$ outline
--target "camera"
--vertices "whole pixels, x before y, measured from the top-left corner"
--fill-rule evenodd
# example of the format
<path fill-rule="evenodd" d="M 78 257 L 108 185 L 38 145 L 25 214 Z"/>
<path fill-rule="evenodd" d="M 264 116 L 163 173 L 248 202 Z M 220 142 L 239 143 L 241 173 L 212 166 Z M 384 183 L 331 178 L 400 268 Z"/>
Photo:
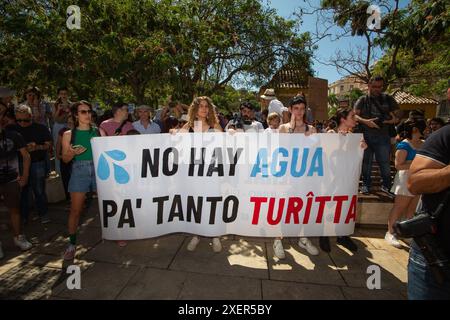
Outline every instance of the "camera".
<path fill-rule="evenodd" d="M 230 127 L 234 127 L 236 129 L 244 129 L 244 125 L 249 125 L 253 122 L 250 120 L 244 120 L 241 115 L 240 113 L 235 113 L 234 112 L 233 117 L 230 121 L 231 123 Z"/>
<path fill-rule="evenodd" d="M 443 209 L 444 205 L 440 204 L 435 213 L 431 214 L 423 211 L 419 212 L 412 218 L 408 220 L 395 223 L 393 227 L 396 235 L 403 238 L 413 238 L 415 242 L 418 246 L 426 260 L 437 282 L 441 284 L 447 279 L 450 279 L 449 265 L 450 261 L 446 254 L 441 247 L 437 239 L 437 229 L 436 220 L 440 213 Z"/>
<path fill-rule="evenodd" d="M 422 211 L 412 218 L 408 220 L 400 222 L 396 222 L 394 226 L 395 231 L 398 236 L 405 238 L 412 238 L 423 235 L 430 232 L 434 232 L 435 228 L 433 218 L 428 214 Z"/>

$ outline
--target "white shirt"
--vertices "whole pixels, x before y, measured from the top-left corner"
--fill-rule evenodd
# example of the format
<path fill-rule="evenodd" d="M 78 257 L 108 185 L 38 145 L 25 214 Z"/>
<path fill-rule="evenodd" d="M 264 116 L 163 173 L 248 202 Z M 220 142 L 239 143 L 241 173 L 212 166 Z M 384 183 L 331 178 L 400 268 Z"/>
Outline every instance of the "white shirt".
<path fill-rule="evenodd" d="M 152 134 L 161 133 L 161 129 L 159 125 L 153 121 L 152 121 L 148 124 L 147 128 L 144 127 L 140 121 L 140 120 L 133 122 L 133 125 L 134 129 L 140 132 L 140 134 Z"/>
<path fill-rule="evenodd" d="M 243 129 L 236 129 L 246 132 L 255 132 L 264 131 L 264 128 L 261 122 L 253 120 L 251 124 L 243 124 Z M 225 126 L 225 131 L 227 131 L 228 130 L 230 126 L 234 125 L 233 121 L 229 121 L 226 127 Z"/>
<path fill-rule="evenodd" d="M 244 124 L 244 132 L 253 132 L 264 131 L 264 127 L 263 127 L 262 123 L 261 123 L 257 121 L 252 121 L 252 123 L 248 125 Z"/>
<path fill-rule="evenodd" d="M 278 99 L 274 99 L 270 101 L 268 108 L 268 114 L 275 112 L 281 116 L 282 116 L 282 113 L 284 106 L 281 101 L 278 100 Z"/>
<path fill-rule="evenodd" d="M 274 133 L 278 133 L 279 131 L 279 129 L 273 129 L 269 127 L 264 130 L 266 132 Z"/>

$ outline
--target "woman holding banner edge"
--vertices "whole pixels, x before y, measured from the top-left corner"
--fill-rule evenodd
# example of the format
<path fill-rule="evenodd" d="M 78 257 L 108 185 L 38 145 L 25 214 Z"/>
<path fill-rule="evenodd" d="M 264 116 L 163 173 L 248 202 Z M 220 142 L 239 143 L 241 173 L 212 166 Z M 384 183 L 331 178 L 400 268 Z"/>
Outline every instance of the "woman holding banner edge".
<path fill-rule="evenodd" d="M 92 138 L 99 136 L 98 130 L 91 125 L 92 117 L 92 106 L 86 100 L 72 104 L 71 113 L 75 129 L 64 132 L 62 140 L 62 160 L 66 163 L 73 161 L 72 172 L 68 187 L 68 191 L 70 192 L 71 204 L 70 212 L 68 222 L 69 240 L 69 244 L 64 254 L 64 260 L 73 260 L 76 252 L 76 234 L 80 216 L 85 200 L 86 192 L 96 192 L 96 184 L 92 148 L 90 142 Z"/>
<path fill-rule="evenodd" d="M 348 108 L 339 108 L 334 115 L 330 120 L 334 121 L 337 125 L 336 129 L 331 129 L 326 132 L 329 133 L 337 133 L 345 135 L 352 132 L 350 131 L 356 126 L 356 122 L 355 113 L 352 109 Z M 337 236 L 337 243 L 343 246 L 352 252 L 356 252 L 358 248 L 356 244 L 352 240 L 349 236 Z M 329 237 L 319 237 L 319 243 L 320 247 L 323 251 L 328 253 L 331 252 Z M 361 142 L 361 146 L 363 149 L 367 148 L 367 145 L 363 139 Z"/>
<path fill-rule="evenodd" d="M 188 110 L 188 121 L 178 132 L 187 132 L 191 133 L 200 132 L 223 132 L 222 127 L 221 127 L 211 98 L 205 96 L 195 97 Z M 200 241 L 199 236 L 193 236 L 187 247 L 187 251 L 194 251 Z M 222 245 L 219 237 L 213 237 L 212 242 L 213 252 L 220 252 L 222 249 Z"/>
<path fill-rule="evenodd" d="M 302 133 L 306 136 L 311 134 L 316 133 L 316 129 L 306 123 L 306 107 L 307 105 L 306 100 L 303 95 L 300 94 L 291 99 L 289 103 L 289 111 L 291 115 L 290 122 L 283 124 L 279 127 L 279 133 Z M 298 243 L 299 247 L 304 249 L 311 255 L 319 255 L 319 250 L 312 243 L 307 237 L 300 237 Z M 284 259 L 285 257 L 284 249 L 282 243 L 282 237 L 275 239 L 273 246 L 275 256 L 280 259 Z"/>

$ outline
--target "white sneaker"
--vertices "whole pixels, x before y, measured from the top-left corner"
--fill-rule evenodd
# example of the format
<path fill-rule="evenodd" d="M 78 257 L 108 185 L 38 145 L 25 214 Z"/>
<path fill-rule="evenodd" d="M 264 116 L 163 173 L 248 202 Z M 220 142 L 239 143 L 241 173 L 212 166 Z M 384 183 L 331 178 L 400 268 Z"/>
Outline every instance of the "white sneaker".
<path fill-rule="evenodd" d="M 391 234 L 388 230 L 388 232 L 386 232 L 385 239 L 389 244 L 397 248 L 402 248 L 402 246 L 398 240 L 395 235 Z"/>
<path fill-rule="evenodd" d="M 197 246 L 200 241 L 199 237 L 198 236 L 194 236 L 189 243 L 187 247 L 188 252 L 189 251 L 193 251 L 195 250 Z"/>
<path fill-rule="evenodd" d="M 0 241 L 0 258 L 1 260 L 4 256 L 3 250 L 2 249 L 2 245 Z"/>
<path fill-rule="evenodd" d="M 283 247 L 282 242 L 280 239 L 276 239 L 275 241 L 274 239 L 273 247 L 275 256 L 280 259 L 285 259 L 285 252 Z"/>
<path fill-rule="evenodd" d="M 300 247 L 307 250 L 307 251 L 310 255 L 314 255 L 314 256 L 319 254 L 319 250 L 315 247 L 309 239 L 305 237 L 301 237 L 298 242 L 299 247 Z"/>
<path fill-rule="evenodd" d="M 213 251 L 217 253 L 221 251 L 222 249 L 222 247 L 220 239 L 216 237 L 217 238 L 213 238 L 212 243 Z"/>
<path fill-rule="evenodd" d="M 16 237 L 14 237 L 14 242 L 16 246 L 17 246 L 23 251 L 30 250 L 28 249 L 32 248 L 32 244 L 29 242 L 27 240 L 24 235 L 20 235 Z"/>

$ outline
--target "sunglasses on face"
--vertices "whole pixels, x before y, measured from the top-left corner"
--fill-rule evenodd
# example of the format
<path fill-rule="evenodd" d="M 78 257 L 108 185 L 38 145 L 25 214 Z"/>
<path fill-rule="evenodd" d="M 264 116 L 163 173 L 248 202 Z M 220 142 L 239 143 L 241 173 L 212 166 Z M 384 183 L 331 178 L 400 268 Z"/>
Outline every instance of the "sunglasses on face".
<path fill-rule="evenodd" d="M 31 122 L 31 119 L 16 119 L 16 122 L 22 122 L 27 123 Z"/>
<path fill-rule="evenodd" d="M 92 114 L 92 110 L 79 110 L 78 112 L 81 114 L 85 115 L 88 114 Z"/>

